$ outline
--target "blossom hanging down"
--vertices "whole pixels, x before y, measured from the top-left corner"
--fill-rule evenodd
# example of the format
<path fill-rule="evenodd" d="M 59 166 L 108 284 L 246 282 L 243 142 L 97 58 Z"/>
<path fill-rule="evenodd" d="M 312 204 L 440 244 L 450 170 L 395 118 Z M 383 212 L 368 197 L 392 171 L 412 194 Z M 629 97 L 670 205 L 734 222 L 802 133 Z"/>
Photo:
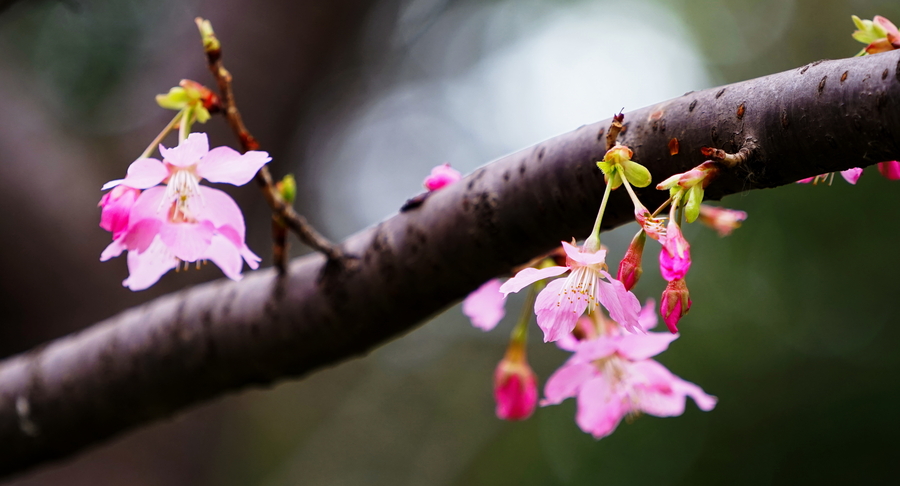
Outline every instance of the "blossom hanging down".
<path fill-rule="evenodd" d="M 591 251 L 580 249 L 566 242 L 561 242 L 568 258 L 565 266 L 555 266 L 539 269 L 530 268 L 523 270 L 502 285 L 500 289 L 506 295 L 518 291 L 536 281 L 561 275 L 570 272 L 566 278 L 553 280 L 537 297 L 534 309 L 537 316 L 537 323 L 544 333 L 544 342 L 556 341 L 572 332 L 578 319 L 586 311 L 593 313 L 598 303 L 607 309 L 614 320 L 621 324 L 630 332 L 642 332 L 638 318 L 641 306 L 634 294 L 625 289 L 624 285 L 609 274 L 605 262 L 606 250 Z"/>
<path fill-rule="evenodd" d="M 707 394 L 698 386 L 676 376 L 658 362 L 649 358 L 665 350 L 678 335 L 659 333 L 642 334 L 611 334 L 580 342 L 573 356 L 549 378 L 544 389 L 545 397 L 541 402 L 542 406 L 558 404 L 567 398 L 577 397 L 578 405 L 576 421 L 581 429 L 599 439 L 612 433 L 624 416 L 645 413 L 661 417 L 679 416 L 684 412 L 686 397 L 690 396 L 701 410 L 708 411 L 715 407 L 716 398 Z"/>
<path fill-rule="evenodd" d="M 245 227 L 242 213 L 232 198 L 222 191 L 201 185 L 200 180 L 238 185 L 246 184 L 270 158 L 266 152 L 253 151 L 242 154 L 228 147 L 218 147 L 210 150 L 206 133 L 192 133 L 176 147 L 168 149 L 160 145 L 163 161 L 150 158 L 141 158 L 132 163 L 125 178 L 108 182 L 102 189 L 115 188 L 107 200 L 107 208 L 120 186 L 143 191 L 130 208 L 127 227 L 100 255 L 103 262 L 128 250 L 128 264 L 130 276 L 122 283 L 133 290 L 142 290 L 152 285 L 165 273 L 183 263 L 210 260 L 217 264 L 228 277 L 237 280 L 241 278 L 242 258 L 252 268 L 257 268 L 260 260 L 245 244 Z M 164 182 L 167 186 L 156 186 Z"/>

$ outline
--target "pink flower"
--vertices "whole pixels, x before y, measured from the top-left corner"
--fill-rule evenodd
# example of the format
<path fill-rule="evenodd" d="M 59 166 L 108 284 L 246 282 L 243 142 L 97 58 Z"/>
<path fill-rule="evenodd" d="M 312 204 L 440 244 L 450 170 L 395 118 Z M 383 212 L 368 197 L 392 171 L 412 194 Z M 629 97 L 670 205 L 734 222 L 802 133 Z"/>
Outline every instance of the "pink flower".
<path fill-rule="evenodd" d="M 675 334 L 678 330 L 677 325 L 680 319 L 689 312 L 692 303 L 686 283 L 683 279 L 677 279 L 669 282 L 662 295 L 660 308 L 660 312 L 671 333 Z"/>
<path fill-rule="evenodd" d="M 425 179 L 423 183 L 426 188 L 430 191 L 438 190 L 452 183 L 459 181 L 462 177 L 461 173 L 455 169 L 451 168 L 450 164 L 443 164 L 435 167 L 431 170 L 431 174 Z"/>
<path fill-rule="evenodd" d="M 652 217 L 651 213 L 643 205 L 635 208 L 635 218 L 649 237 L 660 242 L 665 236 L 665 232 L 664 219 Z"/>
<path fill-rule="evenodd" d="M 118 239 L 126 232 L 128 225 L 130 211 L 141 191 L 136 189 L 124 186 L 119 186 L 103 196 L 97 206 L 102 207 L 101 214 L 100 227 L 113 233 L 113 240 Z"/>
<path fill-rule="evenodd" d="M 684 238 L 679 226 L 676 222 L 670 220 L 667 229 L 667 233 L 663 247 L 659 254 L 660 266 L 660 270 L 664 279 L 668 281 L 679 279 L 683 279 L 691 267 L 690 246 L 686 239 Z"/>
<path fill-rule="evenodd" d="M 500 290 L 505 294 L 518 291 L 530 284 L 543 279 L 557 276 L 569 271 L 567 278 L 554 280 L 547 285 L 537 297 L 534 307 L 539 327 L 544 331 L 544 342 L 556 341 L 572 332 L 579 317 L 586 311 L 593 312 L 598 302 L 608 310 L 612 318 L 631 332 L 641 332 L 638 316 L 640 304 L 636 297 L 606 271 L 605 250 L 599 250 L 595 252 L 585 251 L 562 241 L 567 257 L 566 267 L 554 266 L 539 270 L 531 268 L 523 270 L 502 285 Z"/>
<path fill-rule="evenodd" d="M 878 169 L 882 175 L 886 178 L 890 180 L 900 180 L 900 162 L 896 161 L 887 161 L 885 162 L 878 163 Z"/>
<path fill-rule="evenodd" d="M 524 345 L 520 343 L 511 343 L 503 359 L 496 368 L 494 378 L 494 395 L 496 403 L 496 414 L 500 419 L 513 421 L 526 419 L 532 415 L 537 403 L 537 378 L 533 371 L 528 364 L 525 356 Z"/>
<path fill-rule="evenodd" d="M 462 311 L 470 320 L 473 326 L 484 331 L 489 331 L 493 329 L 505 315 L 505 304 L 506 296 L 500 292 L 501 283 L 499 279 L 491 279 L 467 296 L 463 302 L 462 307 Z"/>
<path fill-rule="evenodd" d="M 243 155 L 227 147 L 220 147 L 209 151 L 206 134 L 192 134 L 177 147 L 170 149 L 159 146 L 165 162 L 152 159 L 139 159 L 130 166 L 126 179 L 108 182 L 103 188 L 126 187 L 145 189 L 131 206 L 126 231 L 103 251 L 101 262 L 116 257 L 127 249 L 130 276 L 122 283 L 133 290 L 142 290 L 152 285 L 164 274 L 184 262 L 214 261 L 230 279 L 239 280 L 244 259 L 255 270 L 260 260 L 245 244 L 245 226 L 241 211 L 231 197 L 219 190 L 199 185 L 201 178 L 238 185 L 247 183 L 260 167 L 271 160 L 265 152 L 249 152 Z M 159 182 L 166 182 L 167 186 L 152 187 Z"/>
<path fill-rule="evenodd" d="M 665 350 L 678 335 L 657 333 L 600 337 L 594 340 L 581 343 L 573 356 L 548 379 L 544 391 L 545 397 L 541 402 L 542 406 L 557 404 L 570 397 L 577 397 L 578 405 L 576 421 L 581 429 L 599 439 L 612 433 L 625 415 L 643 413 L 661 417 L 678 416 L 684 412 L 686 397 L 690 396 L 701 410 L 708 411 L 715 407 L 716 398 L 705 393 L 701 388 L 674 375 L 659 363 L 649 358 Z"/>
<path fill-rule="evenodd" d="M 747 216 L 747 212 L 736 210 L 702 204 L 700 207 L 700 213 L 699 218 L 700 222 L 716 230 L 721 237 L 730 235 L 733 230 L 740 227 L 742 221 L 746 220 Z"/>

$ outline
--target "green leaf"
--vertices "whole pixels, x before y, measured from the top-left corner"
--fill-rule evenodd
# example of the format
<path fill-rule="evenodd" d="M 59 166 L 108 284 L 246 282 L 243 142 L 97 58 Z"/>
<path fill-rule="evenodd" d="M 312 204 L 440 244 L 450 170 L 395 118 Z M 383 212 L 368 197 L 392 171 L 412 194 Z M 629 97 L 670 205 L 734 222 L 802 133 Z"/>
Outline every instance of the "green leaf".
<path fill-rule="evenodd" d="M 162 94 L 156 95 L 156 101 L 160 107 L 167 109 L 180 110 L 187 106 L 190 100 L 190 99 L 185 89 L 180 87 L 172 87 L 167 94 Z"/>

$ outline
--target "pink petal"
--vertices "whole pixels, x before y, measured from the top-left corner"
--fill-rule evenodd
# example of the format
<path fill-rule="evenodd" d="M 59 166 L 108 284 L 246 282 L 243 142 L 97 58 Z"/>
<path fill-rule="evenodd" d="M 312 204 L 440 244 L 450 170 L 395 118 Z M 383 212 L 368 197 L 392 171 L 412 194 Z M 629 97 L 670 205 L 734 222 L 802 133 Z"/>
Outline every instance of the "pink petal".
<path fill-rule="evenodd" d="M 244 259 L 250 268 L 256 270 L 259 266 L 259 262 L 261 262 L 261 258 L 251 251 L 247 245 L 245 244 L 240 250 L 241 255 Z"/>
<path fill-rule="evenodd" d="M 208 221 L 202 221 L 198 223 L 168 223 L 161 226 L 159 235 L 162 241 L 178 259 L 188 262 L 193 262 L 203 258 L 211 243 L 216 228 Z"/>
<path fill-rule="evenodd" d="M 272 160 L 266 151 L 249 151 L 242 155 L 230 147 L 222 146 L 213 149 L 201 159 L 196 169 L 198 175 L 214 183 L 226 183 L 238 186 L 246 184 L 254 177 L 261 167 Z"/>
<path fill-rule="evenodd" d="M 106 190 L 117 186 L 121 184 L 130 187 L 137 189 L 146 189 L 154 186 L 162 182 L 170 173 L 163 163 L 158 160 L 151 158 L 142 158 L 134 161 L 128 168 L 126 177 L 124 179 L 109 181 L 100 190 Z"/>
<path fill-rule="evenodd" d="M 900 162 L 896 161 L 887 161 L 885 162 L 878 163 L 878 169 L 882 175 L 886 178 L 890 180 L 900 180 Z"/>
<path fill-rule="evenodd" d="M 570 333 L 555 342 L 557 347 L 564 350 L 573 352 L 584 342 L 591 340 L 596 339 L 597 333 L 594 323 L 590 317 L 584 316 L 576 320 L 576 326 L 572 333 Z M 580 331 L 581 340 L 575 335 Z"/>
<path fill-rule="evenodd" d="M 678 338 L 678 334 L 664 333 L 650 333 L 646 334 L 639 334 L 625 335 L 619 338 L 618 345 L 619 354 L 633 361 L 644 360 L 656 355 L 666 350 L 671 342 Z"/>
<path fill-rule="evenodd" d="M 588 363 L 611 356 L 617 352 L 618 348 L 618 339 L 609 337 L 600 337 L 596 339 L 581 342 L 577 348 L 575 353 L 569 360 L 570 363 Z"/>
<path fill-rule="evenodd" d="M 634 391 L 633 398 L 638 409 L 648 414 L 660 417 L 669 417 L 682 415 L 685 408 L 685 395 L 677 391 L 675 383 L 678 379 L 661 364 L 653 360 L 645 360 L 633 364 L 629 369 L 630 374 L 629 384 Z"/>
<path fill-rule="evenodd" d="M 806 178 L 796 181 L 796 183 L 800 183 L 804 184 L 813 182 L 814 178 L 815 180 L 817 176 L 816 177 L 812 177 Z"/>
<path fill-rule="evenodd" d="M 137 199 L 132 207 L 129 219 L 129 229 L 142 220 L 147 219 L 153 219 L 162 220 L 166 218 L 169 208 L 161 205 L 166 189 L 163 185 L 143 191 Z"/>
<path fill-rule="evenodd" d="M 560 295 L 565 283 L 565 279 L 557 279 L 549 283 L 538 295 L 534 306 L 538 325 L 544 331 L 544 342 L 556 341 L 568 334 L 574 329 L 577 320 L 584 312 L 589 302 L 579 294 L 572 298 Z"/>
<path fill-rule="evenodd" d="M 177 167 L 188 167 L 197 163 L 209 152 L 208 136 L 204 133 L 191 133 L 186 140 L 184 140 L 176 147 L 168 149 L 161 145 L 159 147 L 160 154 L 163 156 L 165 162 Z"/>
<path fill-rule="evenodd" d="M 240 251 L 228 239 L 221 235 L 216 234 L 212 238 L 201 259 L 206 259 L 211 261 L 217 265 L 227 277 L 238 282 L 242 277 L 241 272 L 243 264 Z"/>
<path fill-rule="evenodd" d="M 658 317 L 655 306 L 655 300 L 652 298 L 648 298 L 641 310 L 638 317 L 639 326 L 646 331 L 655 328 L 658 323 Z"/>
<path fill-rule="evenodd" d="M 841 172 L 842 177 L 849 183 L 855 185 L 861 176 L 863 172 L 863 168 L 852 168 Z"/>
<path fill-rule="evenodd" d="M 226 193 L 220 190 L 200 185 L 199 190 L 203 201 L 203 205 L 196 215 L 197 219 L 209 221 L 221 232 L 225 233 L 222 227 L 230 227 L 235 231 L 225 235 L 232 238 L 235 245 L 239 247 L 244 244 L 245 234 L 245 225 L 242 213 L 236 202 Z"/>
<path fill-rule="evenodd" d="M 460 180 L 462 176 L 460 172 L 451 168 L 449 164 L 444 164 L 436 166 L 432 169 L 430 175 L 424 180 L 423 185 L 430 191 L 437 190 Z"/>
<path fill-rule="evenodd" d="M 625 289 L 624 284 L 613 278 L 605 271 L 599 271 L 600 274 L 610 281 L 608 283 L 602 280 L 598 280 L 599 290 L 598 295 L 598 299 L 603 306 L 608 310 L 611 318 L 625 328 L 629 333 L 644 332 L 639 321 L 639 314 L 641 310 L 640 302 L 633 293 Z"/>
<path fill-rule="evenodd" d="M 556 266 L 541 269 L 537 269 L 529 267 L 522 270 L 513 277 L 509 279 L 500 286 L 499 290 L 504 296 L 508 296 L 508 294 L 517 292 L 529 285 L 543 279 L 550 278 L 560 275 L 568 270 L 568 267 Z"/>
<path fill-rule="evenodd" d="M 583 431 L 592 434 L 595 439 L 600 439 L 610 434 L 614 431 L 621 420 L 629 411 L 625 404 L 626 398 L 619 392 L 613 391 L 608 377 L 599 376 L 583 384 L 578 395 L 578 408 L 576 416 L 576 422 Z"/>
<path fill-rule="evenodd" d="M 112 242 L 105 248 L 101 254 L 100 259 L 101 262 L 107 261 L 111 259 L 119 256 L 126 248 L 124 244 L 123 238 L 121 238 Z"/>
<path fill-rule="evenodd" d="M 505 304 L 506 296 L 500 292 L 501 282 L 497 279 L 492 279 L 483 284 L 479 288 L 468 295 L 463 302 L 462 307 L 462 311 L 470 320 L 473 326 L 484 331 L 490 331 L 498 324 L 505 314 Z"/>
<path fill-rule="evenodd" d="M 605 263 L 606 250 L 599 250 L 594 253 L 588 252 L 584 252 L 580 249 L 566 242 L 561 242 L 566 253 L 569 259 L 580 264 L 585 266 Z"/>
<path fill-rule="evenodd" d="M 134 251 L 140 253 L 146 251 L 160 231 L 163 222 L 154 218 L 146 218 L 136 222 L 130 221 L 128 232 L 121 239 L 124 245 L 130 252 Z"/>
<path fill-rule="evenodd" d="M 680 393 L 690 396 L 701 410 L 705 411 L 709 411 L 713 409 L 717 402 L 717 398 L 704 392 L 700 387 L 695 384 L 676 377 L 678 380 L 676 383 L 675 389 Z"/>
<path fill-rule="evenodd" d="M 141 253 L 129 251 L 127 260 L 130 276 L 123 281 L 123 285 L 134 291 L 143 290 L 155 284 L 163 274 L 176 267 L 179 262 L 157 237 L 146 251 Z"/>
<path fill-rule="evenodd" d="M 544 394 L 545 398 L 541 400 L 541 406 L 554 405 L 558 404 L 568 398 L 576 396 L 582 385 L 584 383 L 598 374 L 595 366 L 591 363 L 579 363 L 575 364 L 565 364 L 554 372 L 546 382 L 544 390 Z"/>

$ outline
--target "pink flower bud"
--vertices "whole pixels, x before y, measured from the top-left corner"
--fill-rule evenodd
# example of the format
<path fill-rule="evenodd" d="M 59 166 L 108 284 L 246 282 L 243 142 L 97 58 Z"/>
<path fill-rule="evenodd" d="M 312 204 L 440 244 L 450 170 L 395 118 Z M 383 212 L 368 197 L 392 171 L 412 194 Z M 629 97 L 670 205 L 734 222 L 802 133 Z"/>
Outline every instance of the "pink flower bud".
<path fill-rule="evenodd" d="M 121 235 L 127 231 L 129 220 L 130 211 L 141 191 L 127 186 L 117 186 L 111 191 L 103 196 L 97 206 L 102 208 L 101 213 L 100 227 L 113 233 L 113 240 L 118 239 Z"/>
<path fill-rule="evenodd" d="M 664 279 L 670 282 L 674 280 L 683 279 L 686 275 L 691 265 L 690 246 L 681 232 L 678 224 L 670 220 L 667 226 L 666 237 L 659 255 L 661 273 Z"/>
<path fill-rule="evenodd" d="M 687 314 L 690 309 L 692 303 L 686 283 L 683 279 L 677 279 L 669 282 L 662 295 L 660 309 L 660 313 L 670 332 L 674 333 L 678 332 L 677 324 L 682 317 Z"/>
<path fill-rule="evenodd" d="M 496 403 L 496 413 L 499 419 L 514 421 L 526 419 L 532 415 L 537 403 L 537 377 L 528 364 L 525 355 L 523 343 L 512 342 L 503 359 L 496 368 L 494 378 L 494 395 Z"/>
<path fill-rule="evenodd" d="M 462 177 L 460 172 L 454 169 L 448 164 L 443 164 L 433 168 L 430 175 L 423 182 L 424 186 L 430 191 L 434 191 L 442 188 L 452 183 L 459 181 Z"/>
<path fill-rule="evenodd" d="M 704 224 L 717 231 L 721 237 L 727 236 L 735 229 L 741 226 L 741 222 L 747 218 L 747 212 L 707 205 L 700 205 L 700 210 L 699 221 Z"/>
<path fill-rule="evenodd" d="M 900 162 L 896 161 L 888 161 L 884 162 L 878 163 L 878 169 L 884 177 L 890 180 L 900 180 Z"/>
<path fill-rule="evenodd" d="M 643 270 L 641 265 L 642 255 L 646 240 L 646 233 L 641 229 L 635 236 L 628 248 L 624 257 L 620 263 L 617 276 L 617 280 L 622 282 L 626 290 L 631 290 L 640 279 Z"/>

